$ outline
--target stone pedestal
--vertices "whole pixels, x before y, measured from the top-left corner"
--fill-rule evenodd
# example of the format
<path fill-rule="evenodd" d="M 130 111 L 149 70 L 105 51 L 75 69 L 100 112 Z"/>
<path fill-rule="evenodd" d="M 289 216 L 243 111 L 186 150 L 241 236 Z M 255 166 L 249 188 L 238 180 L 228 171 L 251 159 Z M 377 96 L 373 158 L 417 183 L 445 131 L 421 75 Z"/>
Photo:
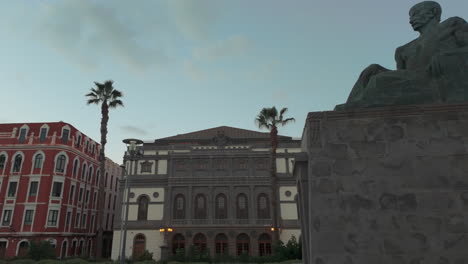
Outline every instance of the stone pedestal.
<path fill-rule="evenodd" d="M 299 198 L 299 209 L 301 221 L 305 263 L 323 264 L 354 263 L 468 263 L 468 104 L 436 105 L 389 107 L 351 111 L 309 112 L 302 139 L 303 154 L 298 155 L 294 173 L 298 178 Z"/>

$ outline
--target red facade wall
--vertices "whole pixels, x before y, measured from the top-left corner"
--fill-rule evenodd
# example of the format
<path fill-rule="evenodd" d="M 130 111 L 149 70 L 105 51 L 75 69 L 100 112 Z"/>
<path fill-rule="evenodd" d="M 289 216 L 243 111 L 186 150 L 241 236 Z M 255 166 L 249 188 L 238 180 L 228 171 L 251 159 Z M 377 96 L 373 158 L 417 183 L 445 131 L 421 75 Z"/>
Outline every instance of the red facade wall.
<path fill-rule="evenodd" d="M 7 242 L 4 258 L 17 256 L 19 242 L 24 241 L 51 239 L 56 243 L 56 253 L 59 258 L 67 251 L 67 256 L 73 254 L 72 244 L 75 239 L 78 247 L 83 240 L 83 248 L 82 252 L 85 256 L 89 253 L 87 249 L 93 248 L 95 244 L 95 236 L 99 223 L 98 218 L 104 210 L 97 210 L 94 195 L 98 192 L 97 172 L 99 168 L 98 156 L 99 150 L 99 144 L 86 136 L 71 125 L 63 122 L 50 123 L 0 124 L 0 156 L 6 155 L 6 161 L 3 168 L 0 167 L 0 259 L 2 250 L 2 242 Z M 119 166 L 108 159 L 106 167 L 109 173 L 114 179 L 112 187 L 107 184 L 106 196 L 116 197 L 115 187 L 121 175 Z M 48 209 L 55 209 L 59 210 L 57 227 L 48 226 Z M 20 172 L 13 172 L 14 156 L 21 152 L 23 156 Z M 58 155 L 66 155 L 65 169 L 63 173 L 56 170 Z M 60 197 L 52 197 L 53 181 L 62 183 L 61 193 Z M 26 209 L 34 210 L 34 214 L 32 224 L 26 225 L 24 220 Z M 11 181 L 18 181 L 15 197 L 8 197 L 8 189 Z M 31 181 L 35 181 L 39 183 L 37 195 L 33 196 L 28 194 Z M 34 156 L 40 152 L 43 156 L 43 162 L 41 168 L 34 168 Z M 5 210 L 14 210 L 10 223 L 4 223 Z M 64 128 L 69 130 L 69 139 L 63 142 L 62 135 Z M 41 140 L 41 131 L 43 127 L 48 127 L 47 136 Z M 21 143 L 21 128 L 27 128 L 27 135 Z M 77 211 L 81 211 L 79 228 L 75 228 L 77 219 Z M 69 225 L 65 225 L 68 211 L 71 211 L 71 219 Z M 75 185 L 73 200 L 70 196 L 71 184 Z M 82 201 L 78 201 L 80 188 L 83 188 Z M 78 169 L 73 173 L 75 160 L 78 160 Z M 89 199 L 86 203 L 86 190 L 89 190 Z M 86 163 L 86 173 L 83 178 L 83 167 Z M 64 240 L 67 244 L 66 249 L 61 247 Z M 91 222 L 92 215 L 95 215 L 93 227 Z M 78 146 L 78 138 L 81 134 L 80 146 Z M 86 228 L 83 228 L 83 220 L 86 221 Z M 83 212 L 88 216 L 83 219 Z M 111 231 L 111 224 L 107 230 Z M 89 173 L 92 166 L 92 174 Z M 101 176 L 101 180 L 105 179 Z"/>

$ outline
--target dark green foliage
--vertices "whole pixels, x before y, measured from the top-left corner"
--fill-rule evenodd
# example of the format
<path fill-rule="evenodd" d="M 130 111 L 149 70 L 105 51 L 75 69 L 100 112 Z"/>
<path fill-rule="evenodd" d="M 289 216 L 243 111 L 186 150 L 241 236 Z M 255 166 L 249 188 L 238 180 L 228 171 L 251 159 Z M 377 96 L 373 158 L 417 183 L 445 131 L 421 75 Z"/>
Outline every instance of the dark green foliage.
<path fill-rule="evenodd" d="M 55 253 L 55 249 L 49 241 L 43 241 L 39 242 L 32 242 L 30 243 L 28 256 L 32 259 L 38 261 L 38 260 L 47 259 L 56 259 Z"/>
<path fill-rule="evenodd" d="M 138 261 L 142 261 L 153 260 L 153 253 L 151 253 L 147 250 L 146 250 L 135 260 Z"/>

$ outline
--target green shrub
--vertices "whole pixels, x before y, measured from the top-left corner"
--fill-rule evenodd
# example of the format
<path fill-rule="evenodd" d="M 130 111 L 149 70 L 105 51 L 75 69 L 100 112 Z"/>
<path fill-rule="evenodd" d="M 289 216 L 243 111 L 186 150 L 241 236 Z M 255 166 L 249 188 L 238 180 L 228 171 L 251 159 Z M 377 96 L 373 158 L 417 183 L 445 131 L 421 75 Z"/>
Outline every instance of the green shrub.
<path fill-rule="evenodd" d="M 35 263 L 38 264 L 59 264 L 63 263 L 62 261 L 49 259 L 44 259 L 46 260 L 41 260 Z"/>
<path fill-rule="evenodd" d="M 62 261 L 62 263 L 71 264 L 88 264 L 89 262 L 83 259 L 77 258 L 73 258 L 75 259 L 68 259 L 64 261 Z"/>
<path fill-rule="evenodd" d="M 11 261 L 8 263 L 15 264 L 35 264 L 36 262 L 35 260 L 27 259 L 18 259 Z"/>
<path fill-rule="evenodd" d="M 52 244 L 48 241 L 42 241 L 38 242 L 31 242 L 29 248 L 28 256 L 32 259 L 38 261 L 38 260 L 47 259 L 54 259 L 56 258 L 55 253 L 55 249 Z"/>
<path fill-rule="evenodd" d="M 142 261 L 153 260 L 153 253 L 152 253 L 147 250 L 145 250 L 136 260 L 136 261 L 140 261 L 140 262 Z"/>

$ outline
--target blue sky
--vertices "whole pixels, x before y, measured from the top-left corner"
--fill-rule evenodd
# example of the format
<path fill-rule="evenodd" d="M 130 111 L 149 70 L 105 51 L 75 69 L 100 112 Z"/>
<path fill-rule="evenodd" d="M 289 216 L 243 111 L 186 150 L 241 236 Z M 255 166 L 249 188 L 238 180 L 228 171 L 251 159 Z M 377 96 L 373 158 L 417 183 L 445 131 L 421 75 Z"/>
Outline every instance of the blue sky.
<path fill-rule="evenodd" d="M 289 107 L 289 116 L 296 118 L 297 122 L 279 130 L 282 134 L 300 138 L 307 112 L 330 110 L 337 104 L 344 102 L 362 69 L 372 63 L 378 63 L 388 68 L 395 69 L 393 56 L 395 48 L 417 37 L 408 24 L 408 9 L 419 1 L 409 0 L 196 0 L 142 0 L 136 1 L 114 0 L 0 0 L 0 31 L 2 38 L 0 45 L 0 89 L 1 93 L 0 122 L 37 122 L 64 121 L 72 124 L 95 140 L 99 140 L 100 111 L 97 106 L 86 106 L 84 96 L 96 81 L 115 80 L 115 88 L 124 92 L 125 107 L 110 112 L 107 156 L 120 163 L 124 148 L 121 139 L 133 137 L 149 140 L 224 125 L 257 130 L 253 119 L 263 106 Z M 468 18 L 468 0 L 447 0 L 438 2 L 443 6 L 443 19 L 453 16 Z"/>

